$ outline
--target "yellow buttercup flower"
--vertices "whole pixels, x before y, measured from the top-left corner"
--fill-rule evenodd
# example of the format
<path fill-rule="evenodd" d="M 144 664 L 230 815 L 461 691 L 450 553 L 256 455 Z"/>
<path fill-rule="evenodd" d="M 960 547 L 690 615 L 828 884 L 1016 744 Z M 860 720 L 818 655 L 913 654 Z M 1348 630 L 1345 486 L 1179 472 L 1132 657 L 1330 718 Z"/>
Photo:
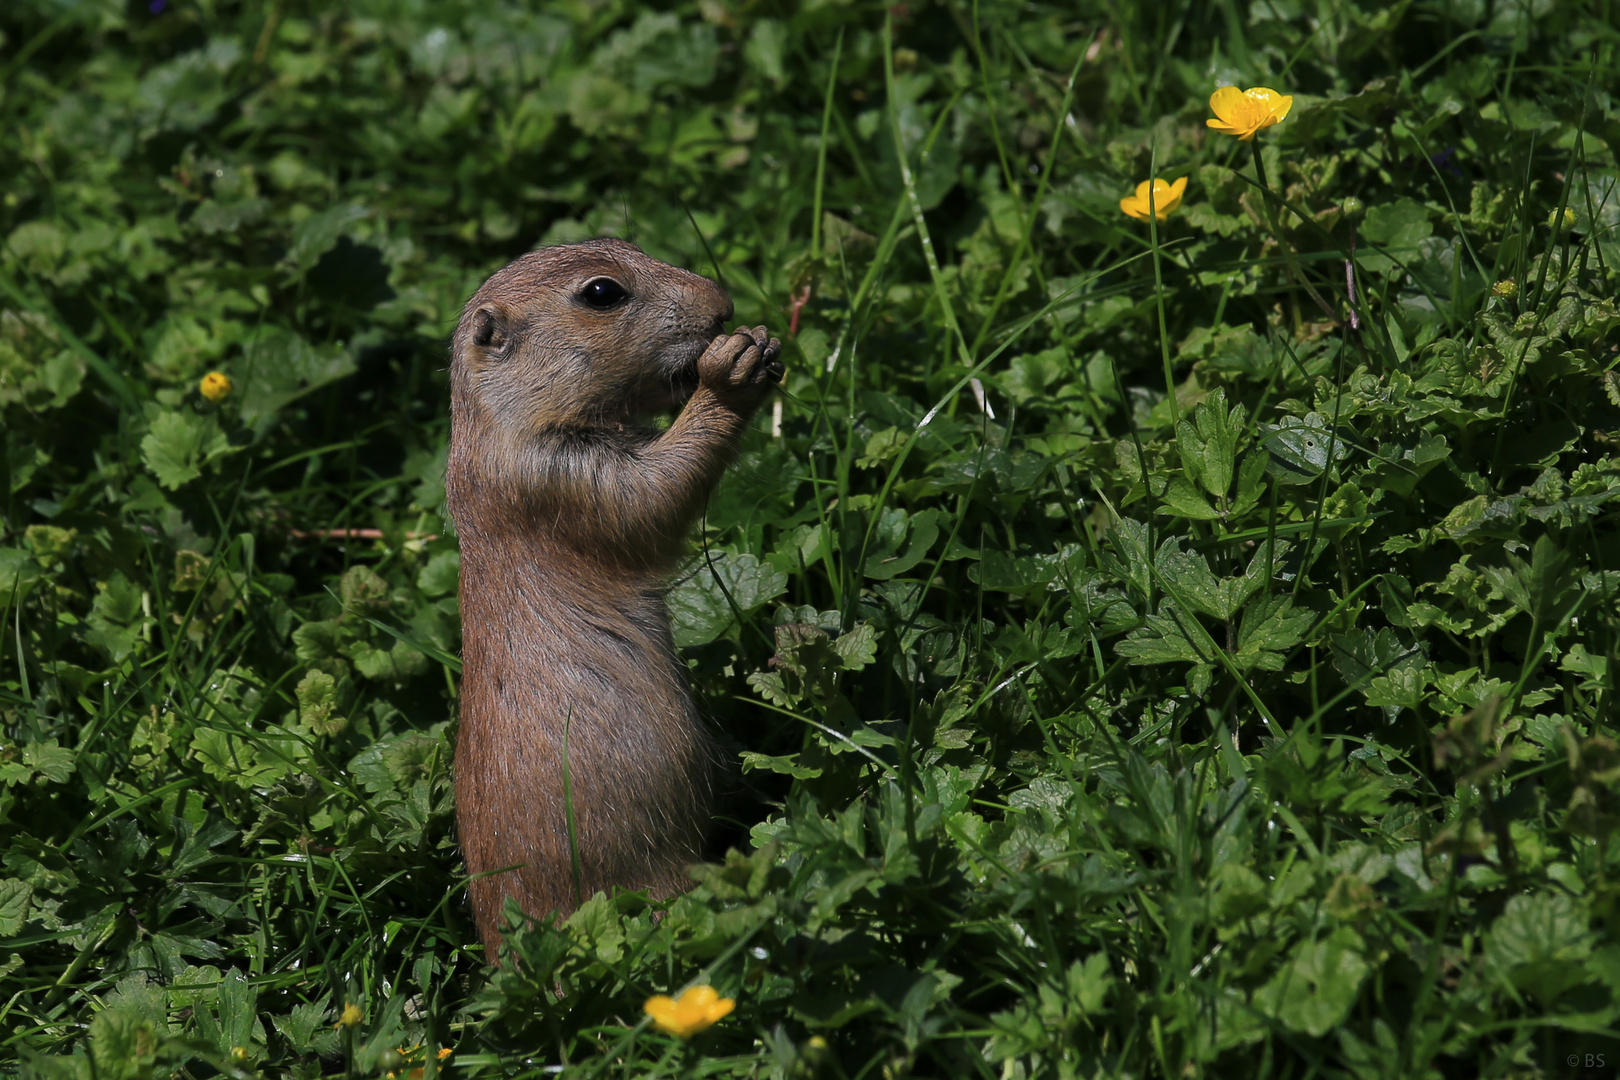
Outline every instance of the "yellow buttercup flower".
<path fill-rule="evenodd" d="M 1170 213 L 1179 207 L 1188 181 L 1186 176 L 1170 183 L 1157 178 L 1139 183 L 1136 188 L 1135 195 L 1120 199 L 1120 207 L 1124 213 L 1140 220 L 1147 220 L 1151 211 L 1159 222 L 1164 222 Z"/>
<path fill-rule="evenodd" d="M 229 396 L 234 389 L 232 380 L 222 372 L 212 371 L 205 375 L 199 383 L 199 390 L 203 397 L 212 403 L 217 404 Z"/>
<path fill-rule="evenodd" d="M 1243 141 L 1250 141 L 1259 130 L 1277 124 L 1288 116 L 1294 98 L 1264 87 L 1256 87 L 1241 91 L 1236 86 L 1224 86 L 1212 93 L 1209 103 L 1217 118 L 1206 120 L 1207 126 L 1223 133 L 1236 136 Z"/>
<path fill-rule="evenodd" d="M 359 1007 L 351 1003 L 344 1006 L 338 1021 L 333 1027 L 338 1028 L 345 1027 L 352 1028 L 362 1023 L 363 1015 Z"/>
<path fill-rule="evenodd" d="M 721 998 L 712 986 L 701 985 L 688 988 L 677 999 L 664 995 L 656 995 L 645 1001 L 644 1010 L 660 1030 L 686 1040 L 711 1026 L 732 1012 L 735 1006 L 734 999 Z"/>

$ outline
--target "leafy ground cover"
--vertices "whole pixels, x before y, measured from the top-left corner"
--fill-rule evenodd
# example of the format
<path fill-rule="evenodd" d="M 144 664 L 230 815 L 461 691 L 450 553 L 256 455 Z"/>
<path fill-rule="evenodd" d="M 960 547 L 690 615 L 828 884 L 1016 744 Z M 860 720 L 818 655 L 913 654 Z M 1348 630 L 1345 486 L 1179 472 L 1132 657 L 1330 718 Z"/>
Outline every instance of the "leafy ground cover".
<path fill-rule="evenodd" d="M 589 4 L 13 0 L 0 11 L 0 624 L 0 1061 L 44 1077 L 484 1075 L 1506 1077 L 1613 1075 L 1620 1008 L 1615 667 L 1620 661 L 1620 198 L 1617 34 L 1610 6 L 1550 0 L 1176 4 Z M 693 684 L 733 763 L 710 863 L 674 903 L 599 896 L 564 924 L 514 931 L 515 963 L 489 968 L 465 913 L 450 782 L 457 686 L 456 540 L 442 515 L 447 337 L 460 304 L 486 274 L 534 244 L 602 232 L 631 236 L 654 254 L 724 279 L 745 321 L 769 323 L 789 344 L 787 390 L 715 497 L 671 600 Z M 645 1000 L 710 985 L 735 1008 L 670 1036 L 649 1023 Z M 1273 88 L 1281 102 L 1217 131 L 1208 99 L 1219 85 Z"/>

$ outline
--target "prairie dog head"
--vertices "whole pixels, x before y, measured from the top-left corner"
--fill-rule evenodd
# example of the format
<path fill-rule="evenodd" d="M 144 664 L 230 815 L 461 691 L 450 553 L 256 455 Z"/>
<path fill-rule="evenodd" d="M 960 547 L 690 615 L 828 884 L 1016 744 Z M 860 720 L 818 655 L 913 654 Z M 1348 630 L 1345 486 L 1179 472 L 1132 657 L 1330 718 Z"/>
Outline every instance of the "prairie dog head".
<path fill-rule="evenodd" d="M 733 315 L 733 303 L 724 289 L 705 278 L 650 257 L 632 243 L 604 238 L 536 250 L 524 255 L 490 277 L 466 305 L 453 338 L 452 380 L 460 409 L 483 414 L 506 436 L 534 435 L 549 429 L 621 425 L 683 403 L 698 385 L 696 361 Z"/>

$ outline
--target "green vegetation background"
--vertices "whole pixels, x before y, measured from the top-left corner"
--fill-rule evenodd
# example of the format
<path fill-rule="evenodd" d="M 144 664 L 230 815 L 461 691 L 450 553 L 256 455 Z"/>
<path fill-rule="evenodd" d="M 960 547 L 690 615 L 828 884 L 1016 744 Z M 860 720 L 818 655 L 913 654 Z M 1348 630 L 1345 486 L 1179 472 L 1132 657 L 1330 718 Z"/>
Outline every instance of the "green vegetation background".
<path fill-rule="evenodd" d="M 587 3 L 7 0 L 0 21 L 0 1067 L 49 1076 L 551 1075 L 1333 1077 L 1611 1076 L 1620 1059 L 1615 674 L 1620 655 L 1619 57 L 1612 4 L 1521 0 L 982 3 Z M 714 501 L 671 601 L 692 681 L 733 762 L 711 864 L 684 899 L 595 898 L 564 926 L 514 934 L 519 962 L 493 972 L 472 942 L 453 831 L 457 548 L 442 515 L 447 338 L 460 305 L 487 273 L 536 244 L 606 232 L 725 281 L 743 319 L 781 334 L 791 366 L 780 413 L 765 412 Z M 1227 82 L 1295 95 L 1291 114 L 1250 146 L 1205 128 L 1209 92 Z M 735 1013 L 687 1044 L 649 1028 L 641 1002 L 698 981 L 738 1001 Z M 1152 229 L 1117 204 L 1150 175 L 1191 178 L 1183 206 Z M 217 407 L 197 392 L 211 369 L 235 380 Z"/>

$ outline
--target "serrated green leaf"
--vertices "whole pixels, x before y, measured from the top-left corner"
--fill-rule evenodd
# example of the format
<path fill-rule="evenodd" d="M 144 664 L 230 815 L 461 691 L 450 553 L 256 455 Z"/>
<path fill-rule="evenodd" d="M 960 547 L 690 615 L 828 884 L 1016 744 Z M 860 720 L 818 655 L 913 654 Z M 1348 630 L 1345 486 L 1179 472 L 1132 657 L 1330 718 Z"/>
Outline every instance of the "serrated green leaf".
<path fill-rule="evenodd" d="M 1172 608 L 1167 611 L 1148 617 L 1143 626 L 1131 632 L 1125 640 L 1116 644 L 1115 651 L 1134 665 L 1185 662 L 1212 665 L 1215 661 L 1208 635 L 1193 623 L 1193 615 L 1182 615 L 1178 609 Z"/>
<path fill-rule="evenodd" d="M 1160 549 L 1155 561 L 1160 584 L 1167 597 L 1179 605 L 1188 605 L 1195 611 L 1223 620 L 1230 619 L 1250 594 L 1263 583 L 1250 577 L 1224 580 L 1216 578 L 1202 554 L 1182 551 L 1168 540 Z"/>
<path fill-rule="evenodd" d="M 798 761 L 798 755 L 771 756 L 754 752 L 744 751 L 741 756 L 744 771 L 767 771 L 789 776 L 799 780 L 813 779 L 822 776 L 825 769 L 800 765 Z"/>
<path fill-rule="evenodd" d="M 1542 535 L 1535 543 L 1529 565 L 1510 552 L 1505 553 L 1508 567 L 1489 566 L 1480 568 L 1499 593 L 1521 611 L 1529 615 L 1544 627 L 1566 609 L 1580 586 L 1580 576 L 1572 567 L 1572 560 L 1548 535 Z"/>
<path fill-rule="evenodd" d="M 417 579 L 417 585 L 424 595 L 433 598 L 456 595 L 459 590 L 460 555 L 456 550 L 435 553 L 419 573 Z"/>
<path fill-rule="evenodd" d="M 925 510 L 908 517 L 902 509 L 894 508 L 883 512 L 878 529 L 874 529 L 874 549 L 868 556 L 863 572 L 869 578 L 887 580 L 909 571 L 922 561 L 939 536 L 939 511 Z M 909 543 L 904 542 L 909 533 Z"/>
<path fill-rule="evenodd" d="M 1333 461 L 1343 460 L 1350 452 L 1343 437 L 1330 430 L 1324 417 L 1313 412 L 1303 418 L 1286 417 L 1276 425 L 1265 425 L 1262 443 L 1270 456 L 1269 472 L 1277 481 L 1289 484 L 1309 483 L 1317 477 L 1328 467 L 1330 450 Z"/>
<path fill-rule="evenodd" d="M 51 738 L 42 743 L 29 743 L 23 750 L 23 762 L 53 783 L 62 783 L 71 777 L 75 769 L 75 754 L 71 749 L 59 746 L 57 739 Z"/>
<path fill-rule="evenodd" d="M 314 1001 L 294 1006 L 289 1014 L 273 1016 L 272 1021 L 277 1030 L 297 1049 L 316 1049 L 317 1034 L 324 1034 L 328 1027 L 329 1010 Z"/>
<path fill-rule="evenodd" d="M 98 1080 L 136 1080 L 151 1076 L 159 1041 L 158 1033 L 150 1023 L 139 1015 L 115 1009 L 106 1009 L 96 1014 L 89 1024 L 90 1060 L 95 1064 L 91 1074 Z"/>
<path fill-rule="evenodd" d="M 1263 493 L 1264 487 L 1263 483 L 1268 467 L 1268 455 L 1251 450 L 1244 454 L 1239 468 L 1237 492 L 1233 504 L 1228 513 L 1229 517 L 1236 518 L 1240 517 L 1257 505 Z"/>
<path fill-rule="evenodd" d="M 876 657 L 877 637 L 876 629 L 870 624 L 862 622 L 833 641 L 831 646 L 834 653 L 840 657 L 847 670 L 858 671 L 874 661 Z"/>
<path fill-rule="evenodd" d="M 701 557 L 690 564 L 684 576 L 668 595 L 675 644 L 682 647 L 701 645 L 717 639 L 734 621 L 732 602 L 744 616 L 787 589 L 787 575 L 754 555 L 714 552 L 707 558 Z"/>
<path fill-rule="evenodd" d="M 1217 388 L 1194 409 L 1190 420 L 1179 420 L 1176 431 L 1178 447 L 1188 479 L 1203 486 L 1208 493 L 1218 499 L 1224 499 L 1229 492 L 1234 473 L 1237 444 L 1247 418 L 1247 410 L 1242 404 L 1230 409 L 1227 405 L 1224 388 Z"/>
<path fill-rule="evenodd" d="M 1171 476 L 1162 498 L 1160 512 L 1173 514 L 1193 520 L 1217 520 L 1222 516 L 1184 476 Z"/>
<path fill-rule="evenodd" d="M 26 921 L 33 890 L 27 882 L 14 878 L 0 879 L 0 937 L 11 937 L 19 934 Z"/>
<path fill-rule="evenodd" d="M 294 630 L 292 635 L 297 657 L 304 662 L 322 661 L 338 658 L 342 645 L 351 637 L 351 632 L 336 621 L 306 622 Z"/>
<path fill-rule="evenodd" d="M 255 337 L 246 345 L 244 358 L 236 369 L 242 372 L 238 389 L 238 409 L 243 422 L 260 429 L 282 409 L 306 394 L 356 371 L 355 359 L 346 349 L 336 345 L 314 346 L 290 330 L 276 327 Z"/>
<path fill-rule="evenodd" d="M 171 1006 L 178 1009 L 192 1007 L 214 1000 L 221 977 L 219 969 L 211 965 L 190 965 L 175 977 L 168 990 Z"/>
<path fill-rule="evenodd" d="M 1315 618 L 1312 611 L 1295 608 L 1290 598 L 1285 595 L 1261 596 L 1243 609 L 1234 661 L 1240 669 L 1281 670 L 1283 661 L 1281 653 L 1301 643 Z"/>
<path fill-rule="evenodd" d="M 1362 955 L 1363 943 L 1355 931 L 1342 927 L 1326 937 L 1315 941 L 1303 941 L 1296 946 L 1290 959 L 1254 996 L 1254 1007 L 1292 1030 L 1320 1038 L 1342 1024 L 1358 996 L 1370 966 Z"/>
<path fill-rule="evenodd" d="M 1511 897 L 1485 936 L 1484 957 L 1491 973 L 1537 995 L 1545 1005 L 1587 977 L 1579 962 L 1589 953 L 1592 936 L 1583 904 L 1576 898 L 1559 891 Z"/>
<path fill-rule="evenodd" d="M 147 435 L 142 438 L 141 449 L 144 462 L 163 487 L 174 490 L 201 475 L 203 465 L 229 450 L 228 441 L 213 417 L 200 417 L 188 411 L 161 412 L 153 421 Z"/>
<path fill-rule="evenodd" d="M 347 716 L 343 716 L 337 679 L 325 672 L 313 670 L 306 674 L 296 687 L 295 696 L 298 703 L 299 724 L 322 735 L 334 736 L 342 732 L 348 724 Z"/>
<path fill-rule="evenodd" d="M 340 238 L 348 234 L 355 224 L 369 216 L 370 212 L 365 207 L 352 203 L 342 203 L 311 215 L 299 224 L 295 230 L 285 258 L 287 263 L 299 273 L 314 267 L 323 255 L 337 245 Z"/>

